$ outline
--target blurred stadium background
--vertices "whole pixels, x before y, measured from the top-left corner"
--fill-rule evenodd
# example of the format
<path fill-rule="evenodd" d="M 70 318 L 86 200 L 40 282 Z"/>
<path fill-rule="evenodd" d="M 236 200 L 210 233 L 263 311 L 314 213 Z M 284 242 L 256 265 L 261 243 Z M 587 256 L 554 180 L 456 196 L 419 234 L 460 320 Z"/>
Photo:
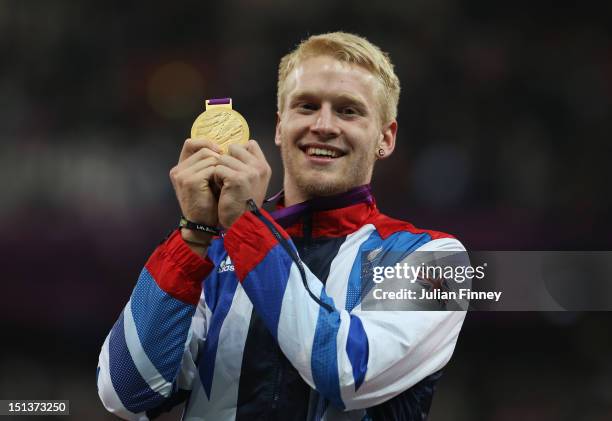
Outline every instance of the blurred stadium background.
<path fill-rule="evenodd" d="M 3 283 L 1 312 L 0 399 L 71 399 L 72 419 L 111 420 L 97 400 L 94 375 L 100 345 L 124 304 L 146 257 L 177 222 L 178 210 L 167 175 L 205 98 L 230 96 L 251 125 L 252 134 L 264 147 L 275 173 L 269 193 L 281 188 L 281 163 L 273 143 L 276 67 L 281 56 L 307 35 L 338 29 L 362 34 L 390 53 L 402 82 L 397 153 L 376 168 L 374 191 L 382 211 L 424 227 L 454 233 L 472 250 L 611 250 L 612 240 L 610 177 L 612 78 L 612 15 L 606 2 L 449 1 L 332 1 L 228 0 L 221 2 L 54 2 L 0 0 L 0 250 Z M 433 404 L 431 421 L 459 420 L 612 420 L 612 315 L 605 313 L 471 313 Z"/>

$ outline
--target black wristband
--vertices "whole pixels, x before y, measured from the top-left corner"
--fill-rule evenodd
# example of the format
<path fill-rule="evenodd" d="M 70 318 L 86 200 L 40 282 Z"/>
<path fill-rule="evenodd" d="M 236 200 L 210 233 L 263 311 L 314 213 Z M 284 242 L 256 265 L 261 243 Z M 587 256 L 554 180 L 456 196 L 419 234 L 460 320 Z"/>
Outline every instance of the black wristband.
<path fill-rule="evenodd" d="M 220 231 L 217 227 L 213 227 L 208 225 L 197 223 L 188 220 L 183 216 L 181 216 L 179 227 L 206 233 L 218 236 L 220 235 Z"/>

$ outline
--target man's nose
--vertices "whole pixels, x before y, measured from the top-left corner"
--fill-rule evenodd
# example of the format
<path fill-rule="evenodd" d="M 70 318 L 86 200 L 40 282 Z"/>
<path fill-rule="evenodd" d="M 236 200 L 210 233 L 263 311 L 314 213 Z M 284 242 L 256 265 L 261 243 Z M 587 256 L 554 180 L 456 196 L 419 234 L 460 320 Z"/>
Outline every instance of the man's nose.
<path fill-rule="evenodd" d="M 327 104 L 323 104 L 319 110 L 316 120 L 312 126 L 311 130 L 318 135 L 324 138 L 330 138 L 338 136 L 340 134 L 340 130 L 337 124 L 336 117 L 333 111 L 331 106 Z"/>

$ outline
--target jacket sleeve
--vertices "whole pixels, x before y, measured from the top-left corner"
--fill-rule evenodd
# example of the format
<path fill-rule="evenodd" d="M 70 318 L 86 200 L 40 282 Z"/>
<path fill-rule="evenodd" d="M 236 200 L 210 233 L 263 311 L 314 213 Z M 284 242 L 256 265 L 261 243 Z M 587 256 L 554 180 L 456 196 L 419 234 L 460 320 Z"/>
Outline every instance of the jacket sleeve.
<path fill-rule="evenodd" d="M 256 213 L 246 212 L 233 225 L 224 238 L 224 245 L 234 264 L 238 278 L 256 310 L 278 342 L 281 349 L 306 382 L 339 409 L 348 410 L 366 408 L 385 402 L 443 367 L 451 358 L 466 311 L 363 311 L 359 305 L 350 311 L 337 307 L 322 284 L 301 261 L 299 265 L 291 257 L 291 253 L 298 254 L 285 231 L 262 209 Z M 466 249 L 455 239 L 432 240 L 429 249 L 441 248 L 447 251 Z M 306 281 L 314 297 L 305 289 L 302 270 Z"/>
<path fill-rule="evenodd" d="M 184 389 L 191 389 L 191 382 L 197 371 L 194 362 L 199 341 L 204 335 L 206 311 L 203 307 L 204 300 L 200 300 L 202 281 L 212 270 L 212 262 L 193 253 L 181 238 L 179 231 L 175 232 L 155 250 L 145 265 L 127 304 L 105 340 L 99 358 L 97 373 L 97 383 L 99 396 L 106 409 L 119 417 L 130 420 L 148 420 L 147 411 L 166 406 L 184 394 Z"/>

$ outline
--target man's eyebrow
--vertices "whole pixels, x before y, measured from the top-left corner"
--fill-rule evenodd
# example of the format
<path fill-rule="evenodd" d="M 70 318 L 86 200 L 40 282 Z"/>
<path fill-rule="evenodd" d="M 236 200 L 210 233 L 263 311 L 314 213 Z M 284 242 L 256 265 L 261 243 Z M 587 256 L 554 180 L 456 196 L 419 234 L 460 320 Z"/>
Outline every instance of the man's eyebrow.
<path fill-rule="evenodd" d="M 353 104 L 359 107 L 366 108 L 367 108 L 366 103 L 365 101 L 364 101 L 359 97 L 355 95 L 352 95 L 348 93 L 342 93 L 344 94 L 339 94 L 336 98 L 345 103 Z"/>
<path fill-rule="evenodd" d="M 367 108 L 366 103 L 362 99 L 355 95 L 348 93 L 342 93 L 333 96 L 333 100 L 343 103 L 355 104 L 356 105 L 363 108 Z M 316 93 L 309 91 L 304 90 L 294 92 L 291 96 L 291 101 L 310 99 L 314 98 L 318 96 Z"/>
<path fill-rule="evenodd" d="M 293 101 L 298 100 L 309 99 L 313 98 L 317 96 L 316 93 L 309 91 L 304 90 L 300 90 L 295 92 L 291 94 L 291 100 Z"/>

